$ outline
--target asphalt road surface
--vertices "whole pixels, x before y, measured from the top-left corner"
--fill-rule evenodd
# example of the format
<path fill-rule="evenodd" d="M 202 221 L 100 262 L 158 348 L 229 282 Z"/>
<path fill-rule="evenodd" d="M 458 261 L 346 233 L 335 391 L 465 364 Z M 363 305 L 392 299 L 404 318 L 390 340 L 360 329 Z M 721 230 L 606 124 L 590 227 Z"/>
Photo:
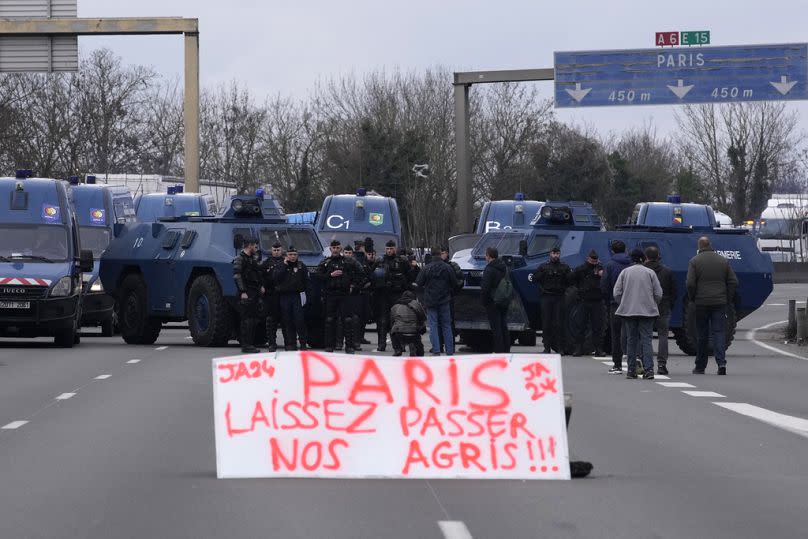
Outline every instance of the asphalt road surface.
<path fill-rule="evenodd" d="M 85 335 L 79 348 L 62 350 L 45 341 L 0 341 L 0 538 L 80 537 L 107 538 L 180 537 L 375 538 L 580 538 L 717 537 L 782 538 L 805 537 L 808 530 L 808 348 L 785 345 L 780 336 L 789 298 L 806 300 L 805 285 L 778 285 L 765 306 L 739 324 L 737 339 L 728 352 L 728 377 L 716 377 L 714 361 L 705 376 L 691 375 L 693 360 L 672 348 L 670 380 L 636 381 L 606 374 L 608 366 L 591 357 L 563 358 L 565 390 L 574 394 L 569 435 L 572 459 L 593 462 L 591 477 L 561 483 L 555 481 L 216 479 L 210 359 L 239 351 L 194 347 L 183 329 L 164 330 L 155 346 L 127 346 L 119 339 Z M 694 387 L 665 387 L 675 381 Z"/>

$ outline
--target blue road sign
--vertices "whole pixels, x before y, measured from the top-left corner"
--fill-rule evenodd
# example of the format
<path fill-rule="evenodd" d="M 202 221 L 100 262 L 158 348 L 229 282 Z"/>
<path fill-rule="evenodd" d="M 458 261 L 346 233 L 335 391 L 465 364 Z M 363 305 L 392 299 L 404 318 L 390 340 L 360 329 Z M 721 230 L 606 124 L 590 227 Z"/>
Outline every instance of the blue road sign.
<path fill-rule="evenodd" d="M 808 100 L 808 44 L 769 45 L 567 52 L 555 52 L 555 104 L 556 108 L 591 106 L 683 104 L 776 100 Z"/>

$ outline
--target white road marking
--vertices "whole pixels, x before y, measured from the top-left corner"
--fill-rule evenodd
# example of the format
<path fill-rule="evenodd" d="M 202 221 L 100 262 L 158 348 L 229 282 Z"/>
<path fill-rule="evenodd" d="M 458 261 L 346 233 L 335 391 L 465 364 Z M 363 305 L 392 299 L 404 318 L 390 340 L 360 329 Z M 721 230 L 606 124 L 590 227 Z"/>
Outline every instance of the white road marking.
<path fill-rule="evenodd" d="M 611 361 L 601 361 L 601 363 L 605 365 L 612 366 L 613 364 L 613 362 Z"/>
<path fill-rule="evenodd" d="M 799 417 L 782 414 L 763 408 L 746 403 L 724 402 L 714 402 L 713 404 L 746 416 L 751 417 L 763 422 L 782 429 L 808 438 L 808 420 Z"/>
<path fill-rule="evenodd" d="M 17 429 L 22 426 L 28 423 L 28 421 L 22 420 L 20 421 L 15 421 L 8 424 L 0 428 L 4 430 L 12 430 Z"/>
<path fill-rule="evenodd" d="M 445 539 L 473 539 L 473 538 L 463 521 L 438 521 L 438 524 L 442 532 Z"/>
<path fill-rule="evenodd" d="M 75 393 L 64 393 L 54 398 L 57 400 L 66 400 L 71 398 L 77 394 Z"/>
<path fill-rule="evenodd" d="M 104 380 L 109 378 L 112 376 L 109 374 L 104 374 L 96 377 L 94 378 L 97 380 Z"/>
<path fill-rule="evenodd" d="M 688 383 L 682 382 L 655 382 L 663 387 L 672 388 L 694 388 L 697 386 Z"/>
<path fill-rule="evenodd" d="M 154 349 L 157 351 L 162 351 L 167 349 L 169 347 L 167 346 L 161 346 Z"/>
<path fill-rule="evenodd" d="M 669 380 L 670 378 L 670 377 L 666 375 L 662 375 L 656 374 L 655 377 L 656 379 Z"/>
<path fill-rule="evenodd" d="M 785 304 L 779 303 L 768 303 L 767 306 L 785 306 Z"/>
<path fill-rule="evenodd" d="M 604 360 L 609 359 L 609 356 L 592 356 L 592 359 L 597 360 Z"/>
<path fill-rule="evenodd" d="M 781 321 L 775 322 L 747 331 L 746 338 L 758 346 L 772 352 L 788 357 L 808 361 L 808 357 L 801 356 L 790 352 L 785 351 L 770 345 L 757 340 L 755 339 L 756 331 L 768 329 L 774 326 L 787 323 L 786 319 Z"/>
<path fill-rule="evenodd" d="M 702 397 L 721 398 L 725 398 L 725 396 L 721 394 L 711 391 L 682 391 L 682 393 L 695 397 Z"/>
<path fill-rule="evenodd" d="M 186 340 L 190 340 L 194 337 L 190 336 L 186 336 L 185 338 Z"/>
<path fill-rule="evenodd" d="M 128 361 L 127 360 L 127 364 L 135 364 L 140 362 L 142 360 L 138 359 L 132 359 Z"/>

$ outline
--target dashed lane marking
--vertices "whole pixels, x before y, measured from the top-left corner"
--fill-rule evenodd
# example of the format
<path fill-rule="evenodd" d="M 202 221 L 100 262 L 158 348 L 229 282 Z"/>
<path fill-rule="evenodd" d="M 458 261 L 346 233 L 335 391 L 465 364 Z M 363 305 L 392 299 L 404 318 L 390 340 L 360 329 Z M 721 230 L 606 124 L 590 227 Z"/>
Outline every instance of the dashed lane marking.
<path fill-rule="evenodd" d="M 438 521 L 438 524 L 445 539 L 473 539 L 466 525 L 461 521 Z"/>
<path fill-rule="evenodd" d="M 669 380 L 670 378 L 670 377 L 666 375 L 662 375 L 656 374 L 655 377 L 656 379 Z"/>
<path fill-rule="evenodd" d="M 157 351 L 162 351 L 167 349 L 169 347 L 167 346 L 161 346 L 154 349 Z"/>
<path fill-rule="evenodd" d="M 104 380 L 109 378 L 112 376 L 109 374 L 105 374 L 97 376 L 93 379 L 100 380 Z"/>
<path fill-rule="evenodd" d="M 3 426 L 4 427 L 0 427 L 0 429 L 5 430 L 14 430 L 28 423 L 28 421 L 24 420 L 20 420 L 22 421 L 15 421 Z"/>
<path fill-rule="evenodd" d="M 788 322 L 787 320 L 782 320 L 765 325 L 751 330 L 746 333 L 746 338 L 758 346 L 772 352 L 788 357 L 808 361 L 808 357 L 801 356 L 778 348 L 757 340 L 755 338 L 757 331 L 768 329 L 777 325 L 784 324 Z"/>
<path fill-rule="evenodd" d="M 773 307 L 775 306 L 779 307 L 781 306 L 785 306 L 785 304 L 781 303 L 769 303 L 765 305 Z"/>
<path fill-rule="evenodd" d="M 138 359 L 132 359 L 126 362 L 128 364 L 135 364 L 140 362 L 142 360 Z"/>
<path fill-rule="evenodd" d="M 601 363 L 605 365 L 612 366 L 613 364 L 613 362 L 611 361 L 601 361 Z"/>
<path fill-rule="evenodd" d="M 77 394 L 73 392 L 71 393 L 63 393 L 56 397 L 54 398 L 57 400 L 66 400 L 71 398 Z"/>
<path fill-rule="evenodd" d="M 700 397 L 721 398 L 725 398 L 725 396 L 721 394 L 711 391 L 682 391 L 682 393 L 695 397 Z"/>
<path fill-rule="evenodd" d="M 688 383 L 682 382 L 655 382 L 663 387 L 670 388 L 694 388 L 697 386 Z"/>
<path fill-rule="evenodd" d="M 726 402 L 713 402 L 715 405 L 758 420 L 768 424 L 799 435 L 808 438 L 808 420 L 799 417 L 783 414 L 746 403 Z"/>

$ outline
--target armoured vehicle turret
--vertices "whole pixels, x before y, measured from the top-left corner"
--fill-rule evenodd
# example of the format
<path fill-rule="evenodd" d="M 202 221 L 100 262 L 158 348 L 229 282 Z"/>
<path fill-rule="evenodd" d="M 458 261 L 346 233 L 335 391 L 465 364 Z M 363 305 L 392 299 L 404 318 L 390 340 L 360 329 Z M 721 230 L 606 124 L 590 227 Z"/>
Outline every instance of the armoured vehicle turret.
<path fill-rule="evenodd" d="M 156 193 L 138 194 L 134 199 L 135 212 L 139 221 L 146 222 L 155 222 L 162 217 L 211 217 L 217 215 L 218 209 L 215 200 L 212 195 L 199 193 L 185 193 L 182 185 L 168 187 L 166 193 Z"/>
<path fill-rule="evenodd" d="M 511 275 L 516 293 L 509 309 L 508 322 L 512 337 L 525 345 L 535 345 L 536 331 L 541 327 L 539 286 L 532 283 L 531 276 L 538 266 L 548 260 L 550 249 L 557 245 L 561 248 L 562 259 L 573 268 L 584 262 L 588 252 L 593 249 L 599 253 L 602 263 L 609 262 L 612 241 L 622 240 L 629 251 L 635 248 L 659 247 L 662 263 L 671 268 L 676 277 L 678 294 L 672 313 L 670 326 L 679 347 L 687 354 L 695 354 L 695 318 L 692 306 L 685 299 L 686 291 L 685 282 L 689 260 L 696 254 L 698 237 L 707 236 L 717 252 L 728 259 L 739 280 L 738 295 L 728 309 L 727 343 L 732 343 L 736 322 L 761 306 L 773 289 L 771 260 L 757 249 L 756 242 L 747 229 L 719 228 L 710 206 L 682 203 L 675 197 L 666 202 L 644 203 L 637 205 L 629 223 L 607 232 L 591 205 L 584 202 L 548 202 L 543 205 L 530 229 L 490 232 L 481 236 L 470 253 L 460 252 L 452 258 L 461 265 L 465 275 L 465 287 L 457 297 L 455 308 L 455 324 L 463 339 L 472 348 L 485 349 L 491 340 L 487 319 L 480 303 L 479 285 L 485 265 L 485 247 L 496 246 L 511 268 Z M 573 287 L 566 292 L 567 342 L 580 337 L 577 295 Z"/>
<path fill-rule="evenodd" d="M 215 217 L 187 216 L 166 216 L 153 223 L 138 223 L 126 226 L 103 254 L 100 275 L 104 289 L 115 294 L 121 334 L 126 342 L 132 344 L 150 344 L 156 340 L 164 323 L 187 320 L 193 341 L 198 345 L 209 346 L 224 345 L 235 336 L 238 325 L 236 285 L 233 278 L 232 261 L 241 248 L 244 237 L 255 237 L 259 239 L 261 251 L 268 253 L 273 243 L 278 242 L 286 248 L 293 245 L 299 253 L 301 261 L 314 271 L 321 258 L 322 246 L 313 226 L 288 224 L 282 208 L 273 197 L 264 197 L 262 189 L 254 196 L 233 196 L 221 214 Z M 319 291 L 313 278 L 312 289 L 306 292 L 306 319 L 312 326 L 313 339 L 322 333 Z"/>

